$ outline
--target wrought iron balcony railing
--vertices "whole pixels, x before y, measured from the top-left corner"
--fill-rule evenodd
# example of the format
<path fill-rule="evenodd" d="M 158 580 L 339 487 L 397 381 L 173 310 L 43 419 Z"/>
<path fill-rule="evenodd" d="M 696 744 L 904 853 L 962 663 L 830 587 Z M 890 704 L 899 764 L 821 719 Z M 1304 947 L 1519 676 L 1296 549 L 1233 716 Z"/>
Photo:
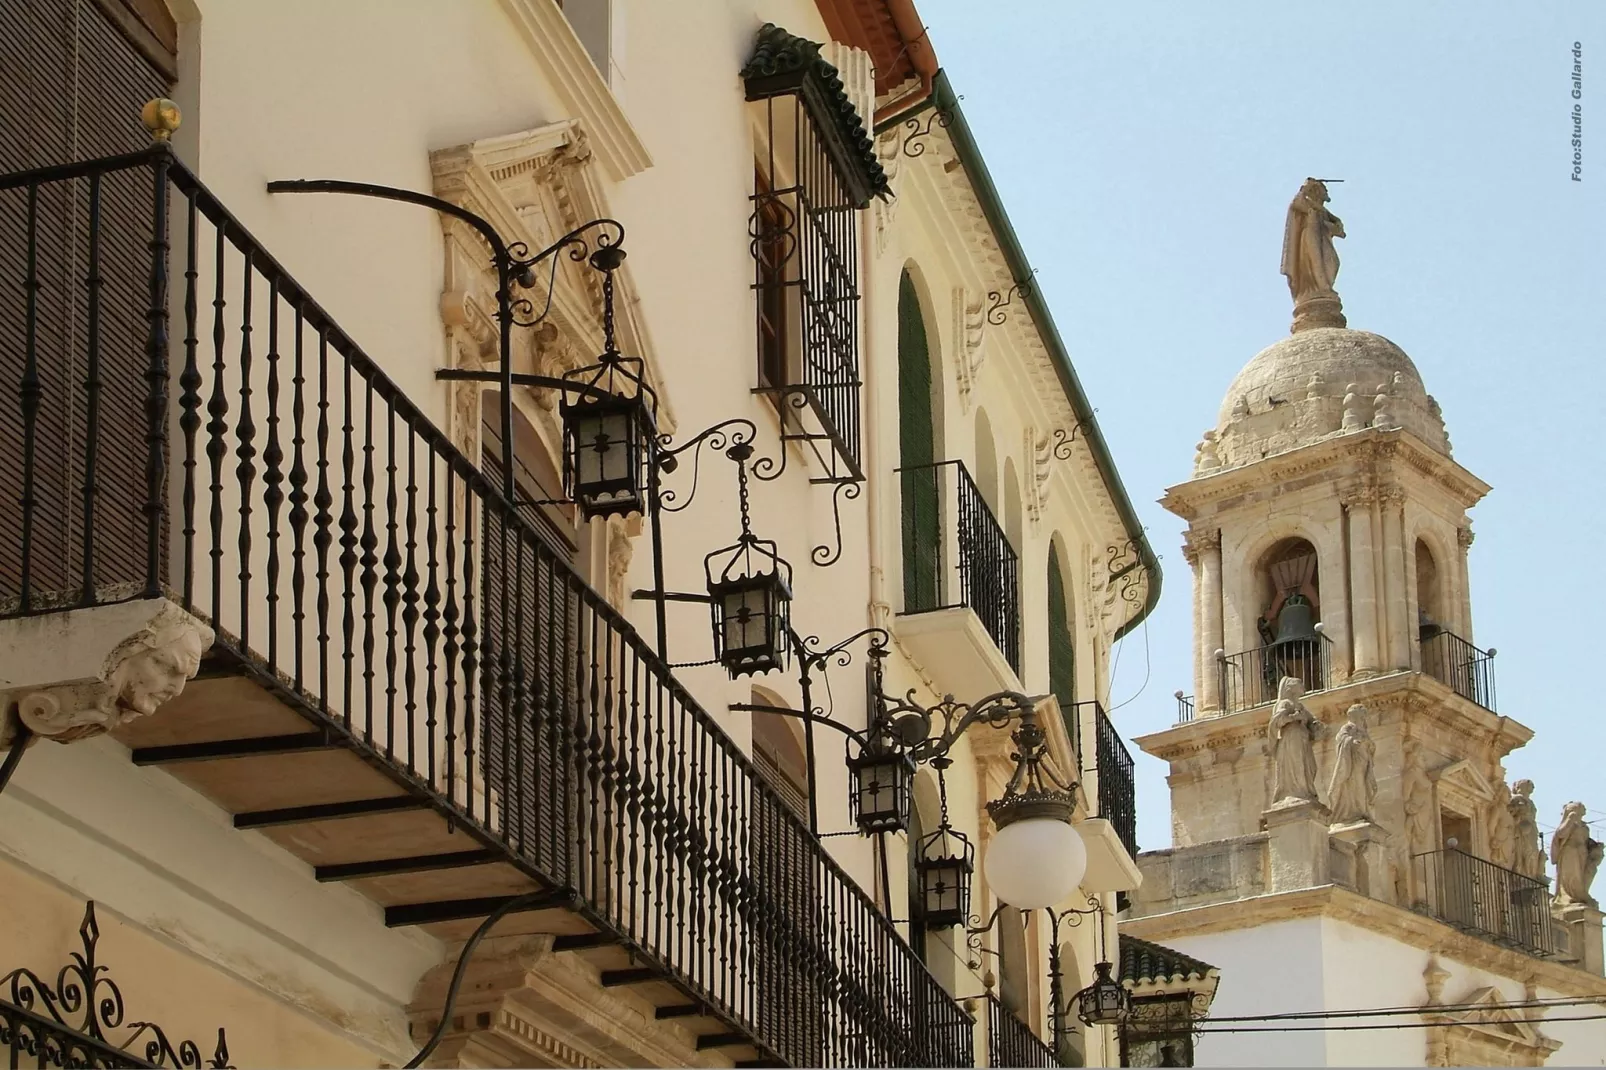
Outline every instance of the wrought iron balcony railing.
<path fill-rule="evenodd" d="M 1017 553 L 961 461 L 952 460 L 900 469 L 905 580 L 903 613 L 910 614 L 963 606 L 973 610 L 1011 667 L 1020 670 L 1020 601 Z"/>
<path fill-rule="evenodd" d="M 1095 700 L 1076 704 L 1091 707 L 1095 729 L 1095 754 L 1097 774 L 1098 816 L 1109 820 L 1130 856 L 1136 860 L 1138 852 L 1136 837 L 1135 766 L 1130 754 L 1100 703 Z"/>
<path fill-rule="evenodd" d="M 1177 724 L 1191 723 L 1196 717 L 1196 708 L 1195 697 L 1179 691 L 1174 694 L 1178 704 Z"/>
<path fill-rule="evenodd" d="M 1446 684 L 1463 697 L 1493 712 L 1496 708 L 1493 662 L 1495 650 L 1484 651 L 1451 632 L 1429 625 L 1421 629 L 1420 644 L 1423 671 Z"/>
<path fill-rule="evenodd" d="M 1314 639 L 1301 639 L 1276 643 L 1216 658 L 1222 713 L 1231 713 L 1276 701 L 1280 679 L 1292 676 L 1300 680 L 1306 692 L 1322 691 L 1331 687 L 1332 640 L 1323 634 Z"/>
<path fill-rule="evenodd" d="M 164 146 L 129 156 L 0 176 L 0 397 L 19 399 L 0 422 L 0 498 L 19 507 L 0 527 L 0 617 L 168 595 L 217 630 L 214 650 L 254 681 L 535 880 L 572 896 L 582 914 L 647 967 L 779 1059 L 798 1065 L 969 1066 L 970 1022 L 896 930 L 622 616 L 583 582 L 420 409 Z"/>
<path fill-rule="evenodd" d="M 1054 1068 L 1060 1065 L 1052 1048 L 1045 1042 L 995 995 L 988 991 L 986 996 L 989 1016 L 988 1045 L 988 1066 L 998 1068 Z"/>
<path fill-rule="evenodd" d="M 1413 855 L 1416 903 L 1419 909 L 1458 928 L 1536 956 L 1545 957 L 1563 954 L 1567 949 L 1565 933 L 1551 915 L 1549 881 L 1524 875 L 1455 848 Z"/>

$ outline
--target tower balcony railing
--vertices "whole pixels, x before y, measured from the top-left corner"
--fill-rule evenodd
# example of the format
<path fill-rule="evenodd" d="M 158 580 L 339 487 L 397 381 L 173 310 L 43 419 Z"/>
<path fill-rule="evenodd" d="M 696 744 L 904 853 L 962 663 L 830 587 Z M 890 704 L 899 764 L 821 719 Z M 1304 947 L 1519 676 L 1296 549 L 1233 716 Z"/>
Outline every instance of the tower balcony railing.
<path fill-rule="evenodd" d="M 1306 692 L 1324 691 L 1331 686 L 1333 642 L 1328 636 L 1318 633 L 1312 638 L 1284 640 L 1230 655 L 1219 655 L 1216 660 L 1222 713 L 1237 712 L 1276 701 L 1280 680 L 1286 677 L 1298 678 Z"/>
<path fill-rule="evenodd" d="M 14 399 L 0 414 L 0 619 L 166 596 L 216 630 L 210 656 L 314 727 L 318 749 L 350 752 L 400 794 L 378 802 L 440 816 L 497 862 L 508 865 L 629 954 L 629 978 L 651 974 L 761 1057 L 796 1065 L 970 1066 L 970 1020 L 871 900 L 629 623 L 552 550 L 496 487 L 163 145 L 137 154 L 0 176 L 0 398 Z M 419 911 L 386 905 L 394 924 L 424 924 Z M 291 747 L 285 760 L 324 770 Z"/>
<path fill-rule="evenodd" d="M 1426 625 L 1421 629 L 1420 644 L 1422 670 L 1450 687 L 1461 696 L 1493 712 L 1496 708 L 1494 669 L 1495 649 L 1484 651 L 1453 633 L 1433 625 Z"/>
<path fill-rule="evenodd" d="M 1551 915 L 1551 897 L 1547 880 L 1530 877 L 1455 848 L 1413 855 L 1417 908 L 1442 921 L 1483 938 L 1540 957 L 1560 956 L 1569 950 L 1564 931 Z"/>
<path fill-rule="evenodd" d="M 962 461 L 952 460 L 900 469 L 904 558 L 904 614 L 913 614 L 957 607 L 971 608 L 1013 671 L 1020 669 L 1020 603 L 1018 557 L 1004 530 L 991 511 Z"/>

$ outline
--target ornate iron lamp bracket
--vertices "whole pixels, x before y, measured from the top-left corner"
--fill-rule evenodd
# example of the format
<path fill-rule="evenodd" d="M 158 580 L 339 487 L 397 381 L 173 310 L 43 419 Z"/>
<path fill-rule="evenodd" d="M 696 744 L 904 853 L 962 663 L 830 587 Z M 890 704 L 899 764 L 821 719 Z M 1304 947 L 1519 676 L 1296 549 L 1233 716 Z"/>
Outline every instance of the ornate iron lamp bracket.
<path fill-rule="evenodd" d="M 121 1051 L 132 1065 L 183 1068 L 231 1068 L 224 1029 L 219 1028 L 216 1046 L 210 1059 L 204 1059 L 196 1042 L 186 1038 L 175 1045 L 160 1026 L 146 1021 L 126 1022 L 123 994 L 96 956 L 100 934 L 93 900 L 89 900 L 79 929 L 82 951 L 72 952 L 70 961 L 59 970 L 54 986 L 24 967 L 0 977 L 0 1033 L 6 1034 L 0 1043 L 12 1049 L 14 1066 L 17 1054 L 25 1053 L 38 1059 L 40 1065 L 114 1065 L 99 1061 Z M 29 1018 L 13 1022 L 6 1011 L 6 1003 L 24 1013 Z M 111 1035 L 122 1028 L 131 1031 L 118 1042 Z"/>

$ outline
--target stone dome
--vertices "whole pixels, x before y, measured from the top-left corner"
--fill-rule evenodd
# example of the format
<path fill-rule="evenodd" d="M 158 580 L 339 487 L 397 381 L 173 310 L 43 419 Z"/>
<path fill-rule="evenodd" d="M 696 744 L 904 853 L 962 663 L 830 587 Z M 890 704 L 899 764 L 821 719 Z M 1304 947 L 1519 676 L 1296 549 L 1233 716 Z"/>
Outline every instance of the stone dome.
<path fill-rule="evenodd" d="M 1428 393 L 1414 364 L 1404 351 L 1381 335 L 1346 328 L 1320 327 L 1301 330 L 1259 352 L 1237 375 L 1224 398 L 1214 433 L 1208 432 L 1196 463 L 1196 473 L 1242 465 L 1336 435 L 1376 427 L 1407 429 L 1447 456 L 1451 449 L 1438 404 Z"/>

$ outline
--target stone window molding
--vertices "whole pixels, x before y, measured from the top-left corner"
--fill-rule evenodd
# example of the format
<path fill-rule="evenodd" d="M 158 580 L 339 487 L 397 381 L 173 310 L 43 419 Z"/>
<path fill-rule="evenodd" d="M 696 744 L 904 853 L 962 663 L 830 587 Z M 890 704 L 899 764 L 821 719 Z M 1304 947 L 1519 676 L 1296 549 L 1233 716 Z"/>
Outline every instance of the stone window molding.
<path fill-rule="evenodd" d="M 5 709 L 16 708 L 16 720 L 36 735 L 65 743 L 102 734 L 139 717 L 149 716 L 178 695 L 199 670 L 201 659 L 214 640 L 214 630 L 166 599 L 152 599 L 6 622 L 5 647 L 15 652 L 32 679 L 1 681 Z M 9 716 L 0 732 L 0 744 L 9 744 L 16 730 Z"/>
<path fill-rule="evenodd" d="M 500 0 L 500 5 L 522 41 L 536 59 L 540 68 L 551 76 L 558 99 L 570 114 L 584 121 L 594 140 L 597 155 L 611 181 L 623 180 L 651 166 L 652 161 L 645 146 L 556 0 Z"/>
<path fill-rule="evenodd" d="M 1427 1025 L 1425 1066 L 1542 1066 L 1563 1044 L 1542 1034 L 1526 1019 L 1532 1013 L 1501 1007 L 1513 1001 L 1492 986 L 1479 987 L 1461 997 L 1445 1001 L 1442 993 L 1450 974 L 1434 959 L 1430 959 L 1423 975 L 1428 997 L 1419 1014 Z M 1536 993 L 1530 984 L 1523 998 L 1532 999 Z"/>

